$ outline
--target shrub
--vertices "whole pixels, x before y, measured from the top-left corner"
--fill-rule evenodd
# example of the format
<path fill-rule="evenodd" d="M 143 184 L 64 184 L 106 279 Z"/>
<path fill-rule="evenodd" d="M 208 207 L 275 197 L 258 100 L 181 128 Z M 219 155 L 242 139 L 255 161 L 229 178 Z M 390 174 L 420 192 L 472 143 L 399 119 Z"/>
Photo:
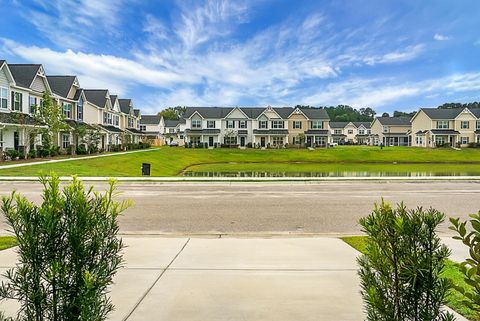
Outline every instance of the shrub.
<path fill-rule="evenodd" d="M 367 320 L 414 321 L 452 320 L 453 316 L 448 313 L 442 311 L 441 307 L 445 302 L 446 293 L 450 288 L 450 283 L 440 276 L 443 270 L 446 259 L 449 255 L 449 250 L 444 246 L 436 233 L 437 226 L 444 221 L 444 214 L 432 209 L 426 210 L 419 208 L 409 211 L 402 203 L 394 210 L 389 204 L 382 202 L 380 206 L 376 205 L 372 214 L 359 220 L 364 232 L 368 235 L 367 252 L 358 259 L 361 291 L 367 314 Z"/>
<path fill-rule="evenodd" d="M 28 158 L 35 159 L 36 157 L 36 151 L 34 150 L 30 150 L 28 154 Z"/>
<path fill-rule="evenodd" d="M 87 154 L 87 149 L 85 145 L 84 144 L 80 144 L 82 145 L 77 146 L 76 150 L 76 154 L 79 155 L 83 155 Z"/>
<path fill-rule="evenodd" d="M 10 157 L 11 160 L 13 160 L 17 159 L 20 155 L 20 154 L 17 150 L 11 149 L 12 150 L 7 150 L 6 153 L 7 156 Z"/>
<path fill-rule="evenodd" d="M 8 298 L 18 300 L 21 305 L 18 315 L 18 320 L 50 320 L 54 321 L 73 320 L 105 321 L 107 316 L 113 309 L 108 294 L 108 288 L 112 283 L 112 279 L 122 262 L 121 251 L 123 247 L 121 239 L 117 237 L 118 229 L 117 216 L 127 207 L 127 203 L 118 203 L 113 200 L 115 189 L 114 183 L 110 182 L 110 187 L 106 193 L 93 193 L 92 188 L 86 190 L 81 182 L 76 179 L 60 191 L 58 177 L 40 179 L 44 187 L 42 205 L 36 205 L 14 192 L 10 197 L 4 197 L 1 207 L 9 225 L 17 237 L 19 262 L 16 267 L 6 273 L 7 282 L 0 286 L 0 299 Z"/>
<path fill-rule="evenodd" d="M 470 258 L 468 258 L 461 264 L 460 268 L 464 276 L 465 281 L 469 287 L 468 291 L 462 287 L 454 286 L 456 290 L 463 294 L 467 298 L 463 303 L 473 310 L 477 312 L 480 318 L 480 213 L 471 215 L 471 219 L 467 222 L 466 221 L 460 222 L 458 218 L 451 218 L 450 220 L 452 224 L 451 229 L 457 232 L 459 236 L 455 236 L 454 239 L 461 240 L 469 249 Z M 467 223 L 470 223 L 471 231 L 467 231 Z"/>

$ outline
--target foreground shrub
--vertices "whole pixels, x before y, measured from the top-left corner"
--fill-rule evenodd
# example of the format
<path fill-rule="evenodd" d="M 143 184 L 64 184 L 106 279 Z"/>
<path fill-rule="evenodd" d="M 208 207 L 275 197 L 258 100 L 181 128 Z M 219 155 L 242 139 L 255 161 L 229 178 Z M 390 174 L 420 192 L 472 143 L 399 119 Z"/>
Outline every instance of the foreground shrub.
<path fill-rule="evenodd" d="M 401 321 L 413 320 L 417 321 L 444 320 L 453 320 L 453 316 L 442 311 L 441 307 L 445 302 L 446 294 L 450 287 L 449 281 L 440 277 L 450 252 L 442 243 L 436 232 L 438 225 L 444 221 L 444 214 L 433 209 L 425 210 L 421 208 L 409 210 L 402 204 L 394 209 L 389 204 L 382 201 L 380 206 L 376 205 L 372 214 L 360 220 L 363 230 L 368 236 L 365 254 L 358 259 L 361 282 L 361 292 L 364 302 L 368 320 Z"/>
<path fill-rule="evenodd" d="M 478 314 L 477 319 L 480 319 L 480 212 L 477 214 L 470 215 L 471 219 L 467 222 L 460 222 L 458 218 L 451 218 L 450 220 L 452 224 L 451 229 L 457 232 L 460 236 L 455 236 L 454 239 L 460 240 L 468 247 L 470 258 L 468 258 L 459 266 L 464 275 L 464 279 L 470 289 L 456 286 L 455 289 L 464 295 L 467 299 L 462 302 Z M 471 229 L 470 233 L 467 231 L 467 223 L 470 223 Z"/>
<path fill-rule="evenodd" d="M 19 261 L 17 266 L 6 273 L 7 282 L 3 282 L 0 288 L 0 299 L 14 299 L 20 302 L 21 308 L 17 316 L 18 320 L 53 321 L 79 320 L 86 321 L 103 321 L 114 308 L 108 296 L 108 288 L 122 261 L 121 251 L 123 247 L 121 239 L 117 237 L 118 229 L 117 216 L 127 207 L 127 203 L 114 202 L 115 188 L 113 181 L 105 194 L 93 192 L 92 188 L 86 190 L 81 182 L 75 179 L 71 184 L 60 190 L 58 177 L 40 178 L 44 188 L 42 205 L 36 205 L 14 192 L 10 197 L 4 197 L 1 207 L 9 225 L 17 237 Z"/>

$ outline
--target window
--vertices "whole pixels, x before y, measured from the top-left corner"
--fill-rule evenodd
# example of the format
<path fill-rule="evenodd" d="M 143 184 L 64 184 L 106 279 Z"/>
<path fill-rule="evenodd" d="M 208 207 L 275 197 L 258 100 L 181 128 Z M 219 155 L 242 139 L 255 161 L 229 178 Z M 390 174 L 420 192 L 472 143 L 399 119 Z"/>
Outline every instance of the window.
<path fill-rule="evenodd" d="M 293 121 L 293 129 L 300 129 L 302 128 L 302 124 L 301 121 Z"/>
<path fill-rule="evenodd" d="M 17 111 L 22 111 L 22 103 L 23 97 L 22 93 L 14 92 L 12 92 L 12 110 Z"/>
<path fill-rule="evenodd" d="M 114 115 L 115 122 L 115 126 L 119 126 L 119 117 L 117 114 L 115 117 Z"/>
<path fill-rule="evenodd" d="M 193 119 L 192 122 L 192 128 L 194 128 L 198 129 L 202 127 L 201 124 L 201 120 L 195 119 Z"/>
<path fill-rule="evenodd" d="M 168 133 L 172 133 L 171 134 L 175 133 L 175 129 L 173 128 L 169 128 L 168 131 Z"/>
<path fill-rule="evenodd" d="M 469 121 L 461 121 L 461 129 L 468 129 L 469 127 Z"/>
<path fill-rule="evenodd" d="M 63 103 L 63 113 L 64 117 L 70 119 L 72 114 L 72 105 L 69 103 Z"/>
<path fill-rule="evenodd" d="M 284 121 L 279 120 L 275 120 L 271 122 L 271 126 L 273 126 L 270 128 L 276 129 L 280 129 L 284 128 Z"/>
<path fill-rule="evenodd" d="M 129 117 L 128 120 L 128 127 L 130 128 L 134 128 L 134 122 L 133 118 Z"/>
<path fill-rule="evenodd" d="M 388 133 L 390 129 L 389 128 L 388 126 L 383 126 L 383 133 Z"/>
<path fill-rule="evenodd" d="M 423 137 L 419 136 L 418 137 L 417 135 L 416 140 L 417 145 L 423 145 Z"/>
<path fill-rule="evenodd" d="M 35 112 L 35 108 L 37 105 L 37 98 L 33 96 L 29 96 L 29 111 L 30 113 L 34 113 Z"/>
<path fill-rule="evenodd" d="M 78 100 L 77 109 L 77 120 L 83 120 L 83 100 L 81 97 L 79 101 Z"/>
<path fill-rule="evenodd" d="M 369 135 L 371 134 L 371 130 L 369 128 L 367 131 L 368 136 Z"/>
<path fill-rule="evenodd" d="M 340 129 L 335 129 L 334 132 L 335 135 L 341 135 L 342 134 L 342 130 Z"/>
<path fill-rule="evenodd" d="M 466 145 L 469 144 L 469 137 L 461 137 L 461 143 L 462 145 Z"/>
<path fill-rule="evenodd" d="M 318 146 L 325 145 L 325 137 L 321 136 L 315 136 L 314 141 L 315 141 L 315 145 Z"/>
<path fill-rule="evenodd" d="M 190 142 L 193 144 L 200 144 L 200 136 L 194 136 L 190 138 Z"/>
<path fill-rule="evenodd" d="M 207 128 L 215 128 L 215 121 L 211 120 L 208 120 L 207 123 Z"/>
<path fill-rule="evenodd" d="M 113 122 L 112 118 L 113 118 L 112 114 L 108 113 L 107 114 L 107 123 L 111 125 Z"/>
<path fill-rule="evenodd" d="M 363 129 L 359 129 L 359 135 L 365 135 L 365 130 Z"/>
<path fill-rule="evenodd" d="M 140 131 L 146 131 L 146 125 L 140 125 Z"/>
<path fill-rule="evenodd" d="M 236 145 L 237 143 L 237 137 L 226 137 L 224 138 L 225 144 L 230 145 Z"/>
<path fill-rule="evenodd" d="M 480 120 L 477 120 L 476 124 L 476 128 L 479 129 L 480 129 Z"/>
<path fill-rule="evenodd" d="M 268 127 L 268 122 L 264 120 L 260 120 L 262 121 L 259 121 L 259 129 L 267 129 Z"/>
<path fill-rule="evenodd" d="M 349 129 L 351 130 L 348 130 L 348 134 L 351 135 L 353 134 L 353 130 Z"/>
<path fill-rule="evenodd" d="M 312 129 L 323 129 L 323 121 L 312 121 Z"/>
<path fill-rule="evenodd" d="M 449 121 L 447 120 L 440 120 L 438 121 L 437 122 L 437 129 L 448 129 L 449 127 Z"/>
<path fill-rule="evenodd" d="M 70 145 L 70 135 L 68 134 L 62 134 L 62 148 L 64 149 L 68 149 Z"/>
<path fill-rule="evenodd" d="M 248 128 L 247 127 L 247 122 L 246 120 L 243 120 L 239 121 L 239 128 L 244 129 Z"/>
<path fill-rule="evenodd" d="M 8 107 L 8 89 L 4 87 L 0 87 L 0 108 L 7 109 Z"/>
<path fill-rule="evenodd" d="M 445 138 L 442 136 L 436 136 L 435 138 L 435 142 L 437 146 L 441 146 L 445 145 Z"/>
<path fill-rule="evenodd" d="M 274 146 L 283 145 L 284 139 L 282 136 L 274 136 L 273 139 L 273 144 Z"/>
<path fill-rule="evenodd" d="M 293 140 L 293 143 L 296 145 L 300 145 L 301 143 L 301 137 L 297 136 L 295 136 Z"/>
<path fill-rule="evenodd" d="M 235 128 L 235 122 L 231 120 L 227 120 L 226 125 L 226 127 L 230 129 Z"/>

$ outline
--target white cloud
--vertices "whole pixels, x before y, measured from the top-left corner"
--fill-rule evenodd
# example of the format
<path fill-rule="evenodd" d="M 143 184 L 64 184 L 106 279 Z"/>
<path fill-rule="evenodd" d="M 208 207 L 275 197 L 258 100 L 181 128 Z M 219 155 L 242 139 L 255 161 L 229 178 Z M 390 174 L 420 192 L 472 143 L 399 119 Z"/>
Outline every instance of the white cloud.
<path fill-rule="evenodd" d="M 433 37 L 435 40 L 440 41 L 446 41 L 450 39 L 451 38 L 447 36 L 442 34 L 436 33 Z"/>
<path fill-rule="evenodd" d="M 390 63 L 396 63 L 401 62 L 410 61 L 418 57 L 422 53 L 424 52 L 425 46 L 424 44 L 418 44 L 413 46 L 409 46 L 403 50 L 396 51 L 387 53 L 379 56 L 372 56 L 364 58 L 364 62 L 369 65 L 381 64 Z"/>

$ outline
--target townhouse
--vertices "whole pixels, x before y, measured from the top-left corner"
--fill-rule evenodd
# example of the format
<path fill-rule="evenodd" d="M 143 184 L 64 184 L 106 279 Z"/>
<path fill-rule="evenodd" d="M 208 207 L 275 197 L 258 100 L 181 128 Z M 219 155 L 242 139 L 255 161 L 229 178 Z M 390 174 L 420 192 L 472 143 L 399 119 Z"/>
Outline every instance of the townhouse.
<path fill-rule="evenodd" d="M 445 146 L 458 147 L 466 147 L 476 144 L 480 144 L 480 108 L 458 108 L 448 109 L 426 108 L 421 108 L 412 119 L 412 145 L 419 147 L 441 147 Z"/>
<path fill-rule="evenodd" d="M 209 147 L 215 147 L 221 145 L 237 145 L 241 147 L 279 147 L 288 145 L 327 146 L 329 142 L 329 129 L 328 125 L 329 119 L 324 109 L 281 107 L 268 107 L 264 108 L 254 107 L 245 108 L 233 107 L 187 107 L 184 115 L 185 123 L 184 138 L 186 143 L 193 145 L 205 144 Z"/>
<path fill-rule="evenodd" d="M 139 128 L 140 124 L 139 116 L 135 115 L 135 110 L 132 99 L 118 99 L 119 104 L 121 113 L 120 118 L 120 128 L 125 131 L 125 135 L 123 143 L 131 143 L 138 144 L 142 139 L 143 135 Z"/>
<path fill-rule="evenodd" d="M 157 146 L 161 145 L 161 132 L 160 125 L 161 117 L 157 115 L 142 115 L 140 121 L 140 132 L 150 141 Z"/>
<path fill-rule="evenodd" d="M 185 119 L 174 120 L 164 119 L 164 117 L 161 117 L 159 125 L 159 129 L 160 133 L 159 133 L 161 141 L 161 145 L 173 145 L 184 146 L 184 129 Z"/>
<path fill-rule="evenodd" d="M 332 143 L 339 144 L 353 144 L 368 145 L 370 144 L 371 128 L 371 122 L 331 122 L 329 123 L 331 131 Z"/>
<path fill-rule="evenodd" d="M 371 125 L 370 145 L 378 145 L 383 144 L 383 146 L 411 146 L 411 132 L 412 128 L 411 119 L 406 117 L 376 117 L 373 121 Z"/>

